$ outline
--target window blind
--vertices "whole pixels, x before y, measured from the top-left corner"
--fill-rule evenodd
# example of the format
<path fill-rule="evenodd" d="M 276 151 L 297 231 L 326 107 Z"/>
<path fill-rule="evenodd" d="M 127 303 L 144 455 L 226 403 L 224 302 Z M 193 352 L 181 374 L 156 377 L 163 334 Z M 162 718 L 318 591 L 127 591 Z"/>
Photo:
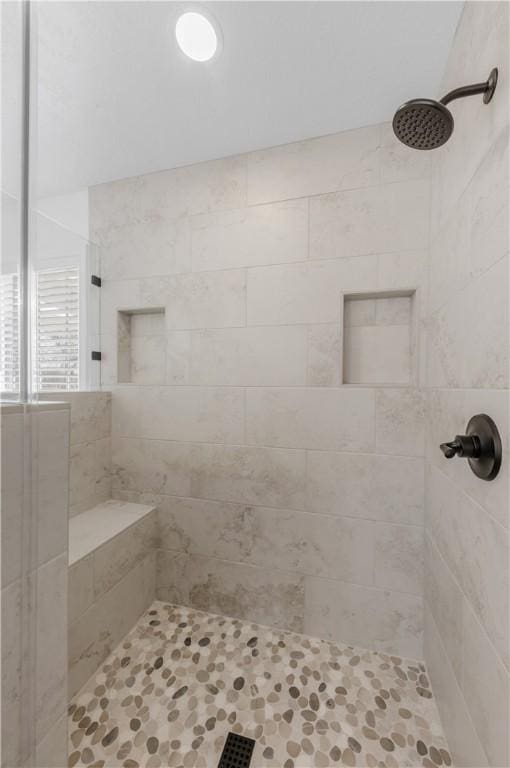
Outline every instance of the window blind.
<path fill-rule="evenodd" d="M 17 273 L 0 274 L 0 390 L 5 393 L 15 393 L 19 391 L 20 380 L 19 359 L 19 278 Z"/>
<path fill-rule="evenodd" d="M 79 365 L 80 355 L 79 332 L 79 267 L 66 267 L 55 269 L 41 270 L 36 273 L 36 328 L 35 379 L 34 386 L 37 391 L 70 391 L 79 389 Z"/>

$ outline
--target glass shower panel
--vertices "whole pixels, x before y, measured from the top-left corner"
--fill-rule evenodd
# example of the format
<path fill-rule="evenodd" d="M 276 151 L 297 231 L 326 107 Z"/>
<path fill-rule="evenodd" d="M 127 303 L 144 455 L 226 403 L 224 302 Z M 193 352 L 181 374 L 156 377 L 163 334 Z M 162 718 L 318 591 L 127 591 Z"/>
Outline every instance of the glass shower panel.
<path fill-rule="evenodd" d="M 101 384 L 100 361 L 94 353 L 99 351 L 99 334 L 100 290 L 96 279 L 100 277 L 100 260 L 98 248 L 86 239 L 39 211 L 32 218 L 33 243 L 31 257 L 31 378 L 34 397 L 44 401 L 45 393 L 63 393 L 99 389 Z"/>

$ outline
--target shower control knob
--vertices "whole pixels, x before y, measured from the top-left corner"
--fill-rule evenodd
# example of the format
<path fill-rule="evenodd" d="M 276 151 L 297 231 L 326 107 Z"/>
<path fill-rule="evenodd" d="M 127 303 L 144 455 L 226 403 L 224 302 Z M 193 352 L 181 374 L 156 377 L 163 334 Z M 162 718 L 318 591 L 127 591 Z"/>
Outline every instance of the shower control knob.
<path fill-rule="evenodd" d="M 457 435 L 453 441 L 441 444 L 440 448 L 447 459 L 453 458 L 456 455 L 467 458 L 478 458 L 480 455 L 480 441 L 476 435 Z"/>
<path fill-rule="evenodd" d="M 465 435 L 456 435 L 454 440 L 440 444 L 440 448 L 446 458 L 451 459 L 457 456 L 467 459 L 472 470 L 480 479 L 491 480 L 497 476 L 501 465 L 502 447 L 499 433 L 493 420 L 485 414 L 478 414 L 470 419 L 467 426 Z"/>

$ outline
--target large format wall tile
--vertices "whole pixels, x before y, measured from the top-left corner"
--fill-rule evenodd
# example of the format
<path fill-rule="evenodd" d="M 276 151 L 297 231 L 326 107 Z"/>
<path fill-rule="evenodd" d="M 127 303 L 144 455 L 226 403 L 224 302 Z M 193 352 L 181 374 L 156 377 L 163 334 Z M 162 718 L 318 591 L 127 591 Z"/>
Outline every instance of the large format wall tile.
<path fill-rule="evenodd" d="M 469 601 L 506 665 L 510 668 L 509 608 L 507 586 L 510 582 L 510 548 L 506 530 L 483 509 L 456 488 L 436 470 L 432 468 L 430 480 L 431 489 L 427 511 L 428 529 L 456 581 Z"/>
<path fill-rule="evenodd" d="M 157 598 L 167 601 L 230 616 L 263 622 L 272 626 L 291 629 L 299 632 L 303 632 L 304 594 L 303 578 L 299 576 L 226 561 L 179 553 L 160 551 L 158 555 Z"/>
<path fill-rule="evenodd" d="M 228 270 L 222 271 L 187 274 L 163 278 L 147 278 L 141 281 L 140 290 L 140 298 L 142 306 L 149 307 L 165 306 L 167 329 L 199 329 L 244 326 L 246 313 L 246 279 L 245 270 Z"/>
<path fill-rule="evenodd" d="M 370 389 L 284 389 L 260 389 L 250 389 L 247 394 L 247 441 L 259 445 L 330 450 L 362 451 L 366 452 L 373 451 L 375 446 L 375 392 Z"/>
<path fill-rule="evenodd" d="M 154 599 L 155 587 L 155 563 L 154 554 L 149 554 L 141 562 L 128 572 L 126 576 L 98 600 L 69 627 L 69 696 L 73 695 L 96 670 L 121 639 L 129 630 Z"/>
<path fill-rule="evenodd" d="M 363 187 L 378 182 L 378 163 L 379 126 L 372 126 L 365 128 L 341 133 L 252 153 L 248 155 L 248 200 L 250 204 L 308 196 L 344 189 Z"/>
<path fill-rule="evenodd" d="M 411 523 L 421 526 L 423 522 L 423 499 L 424 477 L 423 462 L 420 458 L 312 451 L 307 453 L 307 509 L 319 513 L 358 517 L 397 523 Z"/>
<path fill-rule="evenodd" d="M 276 327 L 255 327 L 197 331 L 192 333 L 188 353 L 189 365 L 188 383 L 206 385 L 241 386 L 296 386 L 306 384 L 308 339 L 306 326 L 278 326 Z M 176 343 L 182 345 L 182 339 L 177 339 Z"/>
<path fill-rule="evenodd" d="M 300 509 L 304 507 L 305 463 L 305 452 L 300 450 L 287 450 L 259 447 L 201 445 L 193 455 L 193 465 L 191 487 L 191 496 L 252 504 L 263 504 L 274 507 Z"/>
<path fill-rule="evenodd" d="M 421 597 L 317 578 L 305 578 L 305 633 L 334 640 L 342 636 L 345 642 L 392 653 L 398 652 L 411 658 L 422 658 L 422 601 Z"/>
<path fill-rule="evenodd" d="M 228 212 L 203 215 L 192 219 L 192 233 L 191 238 L 193 271 L 224 269 L 306 260 L 308 248 L 308 200 L 297 200 L 296 201 L 250 207 Z"/>
<path fill-rule="evenodd" d="M 419 180 L 364 189 L 354 190 L 316 197 L 310 201 L 310 258 L 315 259 L 326 259 L 407 250 L 426 247 L 428 243 L 428 217 L 429 183 Z"/>
<path fill-rule="evenodd" d="M 244 443 L 244 392 L 241 388 L 184 387 L 146 387 L 142 398 L 140 419 L 141 423 L 140 433 L 143 438 L 219 443 Z"/>
<path fill-rule="evenodd" d="M 455 764 L 461 768 L 480 768 L 489 764 L 488 760 L 473 724 L 465 699 L 452 669 L 449 657 L 444 648 L 441 635 L 436 627 L 429 605 L 425 602 L 424 641 L 425 655 L 435 697 L 440 703 L 440 712 L 443 726 L 448 734 L 448 743 L 451 751 L 455 758 Z"/>

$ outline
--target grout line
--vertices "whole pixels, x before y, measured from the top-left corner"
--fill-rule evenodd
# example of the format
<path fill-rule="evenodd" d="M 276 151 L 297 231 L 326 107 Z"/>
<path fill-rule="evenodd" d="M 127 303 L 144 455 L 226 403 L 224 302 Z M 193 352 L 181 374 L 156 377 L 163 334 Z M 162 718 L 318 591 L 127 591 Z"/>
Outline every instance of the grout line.
<path fill-rule="evenodd" d="M 117 489 L 116 493 L 140 497 L 148 497 L 173 501 L 198 502 L 219 505 L 227 505 L 231 507 L 247 507 L 255 509 L 261 509 L 272 512 L 276 515 L 286 512 L 314 517 L 318 519 L 325 518 L 335 520 L 341 520 L 358 521 L 378 524 L 382 526 L 391 526 L 404 527 L 417 530 L 424 530 L 424 522 L 389 521 L 383 518 L 377 518 L 320 512 L 315 512 L 309 509 L 298 509 L 290 506 L 278 507 L 242 501 L 233 501 L 222 499 L 216 499 L 204 496 L 186 496 L 150 491 L 127 490 Z M 152 505 L 156 506 L 155 501 L 137 501 L 136 503 Z"/>

